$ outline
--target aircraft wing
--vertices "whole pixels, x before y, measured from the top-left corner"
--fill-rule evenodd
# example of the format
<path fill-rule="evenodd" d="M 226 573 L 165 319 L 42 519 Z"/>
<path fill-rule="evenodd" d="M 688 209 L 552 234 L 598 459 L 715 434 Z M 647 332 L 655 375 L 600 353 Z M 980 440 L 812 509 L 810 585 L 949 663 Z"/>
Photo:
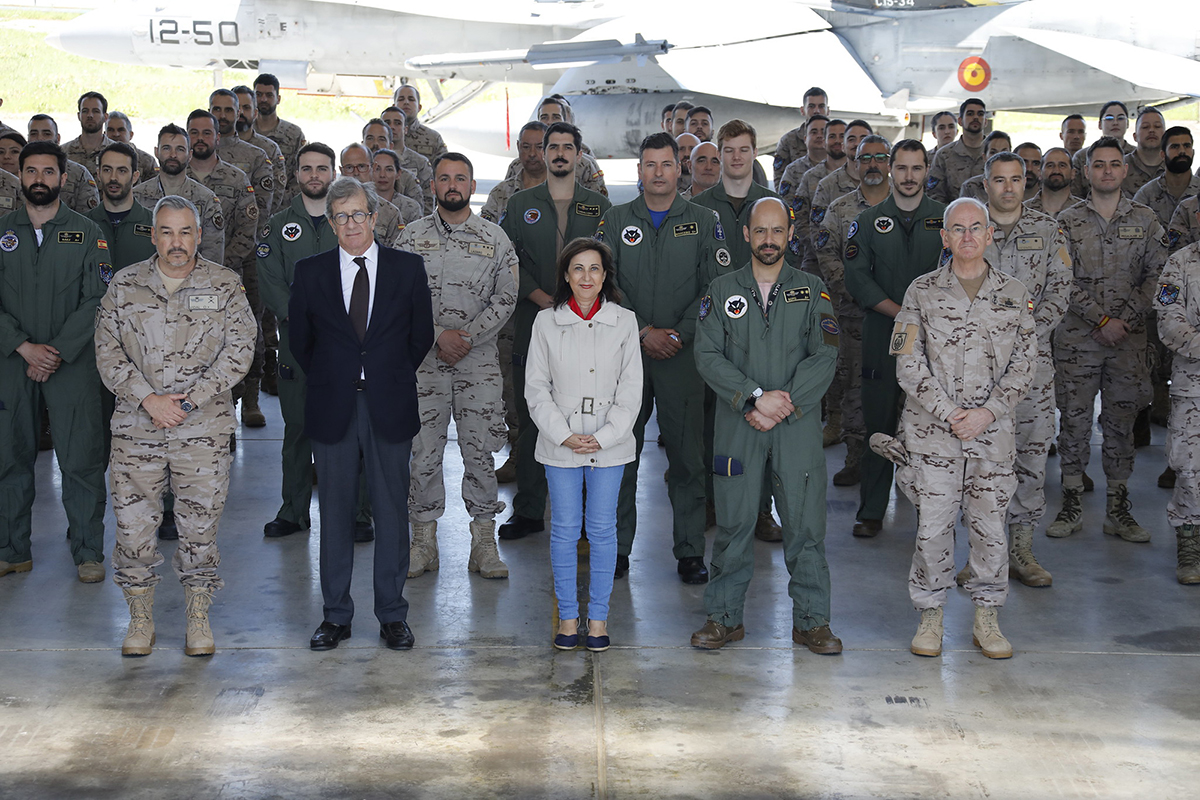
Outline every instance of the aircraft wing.
<path fill-rule="evenodd" d="M 1101 39 L 1064 32 L 1040 29 L 1008 28 L 1009 33 L 1043 48 L 1060 54 L 1137 86 L 1174 95 L 1200 97 L 1200 62 L 1110 39 Z"/>

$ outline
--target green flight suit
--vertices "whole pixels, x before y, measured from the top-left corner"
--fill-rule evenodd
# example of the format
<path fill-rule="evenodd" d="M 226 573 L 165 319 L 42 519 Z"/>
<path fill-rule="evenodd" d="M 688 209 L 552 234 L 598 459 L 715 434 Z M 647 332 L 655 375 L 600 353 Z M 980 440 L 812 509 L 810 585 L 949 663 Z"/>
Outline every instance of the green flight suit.
<path fill-rule="evenodd" d="M 336 233 L 324 219 L 316 226 L 304 205 L 302 195 L 297 195 L 283 210 L 272 216 L 262 231 L 256 250 L 260 292 L 262 301 L 278 320 L 279 339 L 278 362 L 278 395 L 285 426 L 282 447 L 282 504 L 276 518 L 309 527 L 312 492 L 312 453 L 310 440 L 304 434 L 304 418 L 306 379 L 291 351 L 289 341 L 288 309 L 295 264 L 301 259 L 338 247 Z"/>
<path fill-rule="evenodd" d="M 157 251 L 152 239 L 152 211 L 134 200 L 132 208 L 115 228 L 111 223 L 103 203 L 94 208 L 86 214 L 100 229 L 108 245 L 112 265 L 114 270 L 118 271 L 132 264 L 151 258 Z"/>
<path fill-rule="evenodd" d="M 637 478 L 645 426 L 655 405 L 669 464 L 668 492 L 673 510 L 674 558 L 704 557 L 705 545 L 703 441 L 703 383 L 696 369 L 693 351 L 699 302 L 709 281 L 732 259 L 713 213 L 676 196 L 660 227 L 656 229 L 643 195 L 630 202 L 612 207 L 604 216 L 596 236 L 612 248 L 623 305 L 636 313 L 639 330 L 649 326 L 673 329 L 680 333 L 682 349 L 669 359 L 657 360 L 644 355 L 644 396 L 642 410 L 634 429 L 638 458 L 626 465 L 618 502 L 617 519 L 618 555 L 630 555 L 637 524 L 636 502 Z"/>
<path fill-rule="evenodd" d="M 833 378 L 837 357 L 838 327 L 827 291 L 820 279 L 784 263 L 770 295 L 762 299 L 750 263 L 738 271 L 715 278 L 700 306 L 695 358 L 699 372 L 718 397 L 714 444 L 716 454 L 712 466 L 718 529 L 711 560 L 711 577 L 704 594 L 707 617 L 731 628 L 741 624 L 745 597 L 753 572 L 755 528 L 764 476 L 768 471 L 781 523 L 795 629 L 803 631 L 829 624 L 830 580 L 824 549 L 826 510 L 826 468 L 822 447 L 821 400 Z M 788 391 L 796 412 L 767 432 L 755 430 L 744 418 L 754 389 Z"/>
<path fill-rule="evenodd" d="M 62 500 L 68 523 L 68 537 L 74 562 L 103 561 L 106 454 L 104 450 L 104 420 L 100 401 L 103 391 L 96 365 L 93 341 L 95 313 L 113 271 L 107 247 L 96 224 L 61 203 L 57 214 L 43 226 L 43 242 L 40 246 L 25 206 L 0 218 L 0 474 L 0 560 L 17 563 L 31 560 L 31 512 L 35 497 L 34 466 L 38 450 L 39 404 L 44 398 L 54 433 L 55 450 L 62 477 Z M 63 362 L 44 384 L 27 378 L 27 363 L 15 349 L 26 341 L 56 347 Z"/>
<path fill-rule="evenodd" d="M 877 431 L 894 436 L 897 430 L 899 408 L 903 395 L 896 378 L 896 360 L 889 352 L 893 319 L 873 309 L 887 298 L 902 306 L 905 293 L 914 279 L 938 267 L 943 248 L 940 235 L 946 206 L 925 196 L 913 213 L 902 212 L 891 195 L 879 204 L 862 212 L 850 227 L 843 259 L 847 291 L 865 311 L 862 340 L 862 404 L 866 441 Z M 859 519 L 882 520 L 889 500 L 893 470 L 891 463 L 867 448 L 862 456 Z"/>
<path fill-rule="evenodd" d="M 517 458 L 517 491 L 513 500 L 513 512 L 519 516 L 541 520 L 544 516 L 548 492 L 544 468 L 534 457 L 538 432 L 531 418 L 525 396 L 525 366 L 534 319 L 541 308 L 527 298 L 533 291 L 540 289 L 553 297 L 558 284 L 559 220 L 556 205 L 550 194 L 548 185 L 544 183 L 530 189 L 519 191 L 510 198 L 499 223 L 512 242 L 519 259 L 517 305 L 513 315 L 515 335 L 512 360 L 515 403 L 518 417 L 518 437 L 515 447 Z M 578 237 L 593 237 L 602 217 L 612 205 L 608 198 L 576 183 L 574 195 L 568 207 L 563 245 Z"/>
<path fill-rule="evenodd" d="M 735 210 L 722 180 L 690 201 L 716 212 L 731 256 L 731 262 L 728 268 L 722 270 L 722 274 L 728 274 L 751 260 L 751 247 L 742 230 L 748 223 L 753 205 L 759 200 L 766 197 L 780 198 L 776 192 L 752 182 L 748 194 L 739 211 Z M 712 389 L 706 387 L 704 414 L 704 464 L 711 464 L 713 456 L 713 442 L 716 402 Z M 801 257 L 801 245 L 791 209 L 785 203 L 794 232 L 785 255 L 787 263 L 799 268 Z M 764 483 L 762 512 L 770 513 L 771 507 L 769 483 Z M 713 499 L 713 477 L 709 471 L 706 475 L 706 495 Z"/>

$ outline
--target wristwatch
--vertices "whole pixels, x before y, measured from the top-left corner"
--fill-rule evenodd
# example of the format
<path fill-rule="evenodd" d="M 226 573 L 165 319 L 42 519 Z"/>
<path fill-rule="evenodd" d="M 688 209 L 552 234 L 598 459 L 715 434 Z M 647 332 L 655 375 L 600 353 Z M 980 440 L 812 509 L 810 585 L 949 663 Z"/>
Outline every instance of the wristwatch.
<path fill-rule="evenodd" d="M 764 393 L 762 387 L 757 387 L 750 393 L 749 401 L 752 405 L 756 404 L 756 401 L 762 397 Z"/>
<path fill-rule="evenodd" d="M 180 409 L 186 413 L 189 413 L 197 407 L 188 399 L 184 399 L 180 404 Z"/>

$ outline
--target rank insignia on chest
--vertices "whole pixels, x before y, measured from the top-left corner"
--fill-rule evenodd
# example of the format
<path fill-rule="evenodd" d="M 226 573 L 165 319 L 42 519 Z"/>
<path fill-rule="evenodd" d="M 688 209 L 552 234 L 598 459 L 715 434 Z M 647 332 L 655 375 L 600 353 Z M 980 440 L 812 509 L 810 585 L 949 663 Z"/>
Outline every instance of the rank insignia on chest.
<path fill-rule="evenodd" d="M 1019 308 L 1017 301 L 1012 298 L 1001 296 L 993 299 L 993 305 L 995 308 L 1010 309 L 1015 309 Z"/>
<path fill-rule="evenodd" d="M 286 223 L 281 230 L 281 234 L 284 239 L 289 242 L 293 242 L 300 238 L 302 233 L 302 229 L 300 225 L 296 223 Z"/>
<path fill-rule="evenodd" d="M 576 203 L 575 208 L 576 215 L 587 217 L 599 217 L 601 212 L 601 208 L 599 205 L 595 205 L 580 203 Z"/>
<path fill-rule="evenodd" d="M 731 257 L 728 251 L 724 248 L 720 248 L 715 252 L 715 257 L 719 265 L 723 267 L 728 267 L 731 262 Z"/>
<path fill-rule="evenodd" d="M 0 238 L 0 250 L 7 252 L 12 252 L 16 250 L 19 244 L 19 240 L 14 230 L 7 230 Z"/>
<path fill-rule="evenodd" d="M 1042 250 L 1044 247 L 1044 241 L 1043 237 L 1037 236 L 1023 236 L 1017 237 L 1016 244 L 1017 251 L 1027 251 Z"/>
<path fill-rule="evenodd" d="M 219 309 L 219 299 L 217 294 L 195 294 L 188 296 L 187 301 L 188 311 L 194 311 L 198 310 L 215 311 Z"/>
<path fill-rule="evenodd" d="M 881 234 L 886 234 L 890 232 L 894 229 L 895 223 L 892 218 L 885 216 L 877 217 L 873 224 L 875 231 Z"/>
<path fill-rule="evenodd" d="M 726 299 L 724 306 L 725 312 L 730 319 L 738 319 L 745 315 L 748 308 L 747 302 L 744 296 L 739 295 L 734 295 Z"/>
<path fill-rule="evenodd" d="M 473 255 L 479 255 L 489 259 L 495 256 L 495 245 L 491 244 L 475 243 L 468 243 L 468 254 Z"/>
<path fill-rule="evenodd" d="M 1125 240 L 1141 239 L 1145 238 L 1144 226 L 1118 226 L 1118 238 Z"/>
<path fill-rule="evenodd" d="M 712 310 L 713 303 L 711 295 L 706 295 L 701 298 L 699 309 L 699 320 L 701 321 L 705 320 Z"/>
<path fill-rule="evenodd" d="M 530 208 L 525 211 L 523 217 L 524 221 L 528 224 L 534 224 L 540 220 L 541 216 L 541 211 L 536 208 Z"/>
<path fill-rule="evenodd" d="M 81 231 L 62 231 L 58 233 L 57 241 L 61 244 L 82 244 L 84 241 L 84 233 Z"/>
<path fill-rule="evenodd" d="M 1162 306 L 1174 304 L 1178 301 L 1180 293 L 1180 287 L 1173 284 L 1160 284 L 1157 299 Z"/>
<path fill-rule="evenodd" d="M 642 241 L 643 235 L 642 231 L 638 226 L 629 225 L 622 230 L 621 237 L 623 242 L 634 247 Z"/>
<path fill-rule="evenodd" d="M 673 229 L 673 233 L 674 237 L 689 236 L 698 234 L 698 224 L 695 222 L 676 224 Z"/>
<path fill-rule="evenodd" d="M 788 289 L 784 291 L 784 299 L 786 303 L 806 301 L 810 301 L 811 297 L 811 291 L 809 287 L 797 287 L 799 288 Z"/>
<path fill-rule="evenodd" d="M 134 234 L 138 236 L 142 236 L 148 238 L 152 236 L 152 226 L 144 224 L 134 224 Z"/>
<path fill-rule="evenodd" d="M 941 230 L 943 226 L 943 218 L 928 218 L 924 220 L 924 229 L 928 231 L 931 230 Z"/>

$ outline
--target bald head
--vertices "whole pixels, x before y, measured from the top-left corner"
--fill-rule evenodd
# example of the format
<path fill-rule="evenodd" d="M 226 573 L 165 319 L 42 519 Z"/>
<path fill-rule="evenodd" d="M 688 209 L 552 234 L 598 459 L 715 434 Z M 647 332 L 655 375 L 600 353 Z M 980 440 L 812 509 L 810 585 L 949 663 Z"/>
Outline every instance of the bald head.
<path fill-rule="evenodd" d="M 692 190 L 693 197 L 714 185 L 720 181 L 720 171 L 721 167 L 719 153 L 717 146 L 710 142 L 704 142 L 695 146 L 692 151 L 690 160 L 693 179 Z"/>
<path fill-rule="evenodd" d="M 693 150 L 700 142 L 699 138 L 693 134 L 685 132 L 676 137 L 676 142 L 679 148 L 679 156 L 683 174 L 691 174 L 690 157 Z"/>
<path fill-rule="evenodd" d="M 777 197 L 765 197 L 755 202 L 751 209 L 748 223 L 743 229 L 744 238 L 750 243 L 753 263 L 756 268 L 774 268 L 784 256 L 792 231 L 790 216 L 782 201 Z"/>

